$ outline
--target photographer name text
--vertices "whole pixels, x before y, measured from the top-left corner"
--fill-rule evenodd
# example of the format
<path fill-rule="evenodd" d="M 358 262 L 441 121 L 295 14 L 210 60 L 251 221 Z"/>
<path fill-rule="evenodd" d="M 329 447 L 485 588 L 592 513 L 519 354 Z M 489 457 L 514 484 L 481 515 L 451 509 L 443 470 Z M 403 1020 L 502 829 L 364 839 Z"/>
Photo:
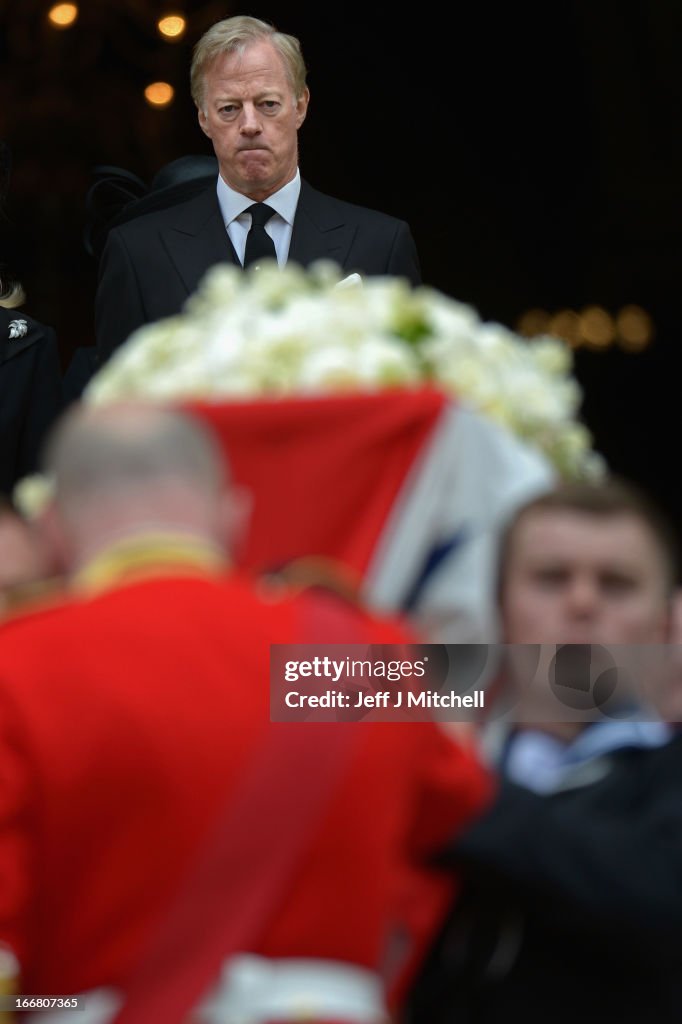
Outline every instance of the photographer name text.
<path fill-rule="evenodd" d="M 285 692 L 285 703 L 288 708 L 374 708 L 378 709 L 397 708 L 466 708 L 481 709 L 485 707 L 485 692 L 481 690 L 474 690 L 464 696 L 454 691 L 424 690 L 416 692 L 390 691 L 380 691 L 372 693 L 360 690 L 350 693 L 343 690 L 328 690 L 318 694 L 308 694 L 295 690 Z"/>

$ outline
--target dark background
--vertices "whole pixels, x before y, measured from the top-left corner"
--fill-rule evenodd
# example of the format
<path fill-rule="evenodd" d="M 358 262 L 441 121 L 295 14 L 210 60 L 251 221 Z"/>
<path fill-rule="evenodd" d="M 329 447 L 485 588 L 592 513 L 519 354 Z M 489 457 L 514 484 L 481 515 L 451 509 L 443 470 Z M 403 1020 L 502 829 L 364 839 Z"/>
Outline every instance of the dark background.
<path fill-rule="evenodd" d="M 76 346 L 93 342 L 92 317 L 96 269 L 83 244 L 84 200 L 97 164 L 121 165 L 148 181 L 163 164 L 185 153 L 211 153 L 210 144 L 199 130 L 187 87 L 191 48 L 209 24 L 233 13 L 252 13 L 301 38 L 313 98 L 300 137 L 302 173 L 320 190 L 403 217 L 410 223 L 419 249 L 425 282 L 477 307 L 482 316 L 517 328 L 522 312 L 537 306 L 551 313 L 598 304 L 613 314 L 630 302 L 642 306 L 654 321 L 654 340 L 640 352 L 627 352 L 616 342 L 599 351 L 582 345 L 575 353 L 576 372 L 584 392 L 583 417 L 611 468 L 640 483 L 656 497 L 678 525 L 682 522 L 682 496 L 677 484 L 679 302 L 682 265 L 682 134 L 682 5 L 679 0 L 575 0 L 562 3 L 419 3 L 399 15 L 384 6 L 268 4 L 245 8 L 216 1 L 165 3 L 154 0 L 84 0 L 76 25 L 60 32 L 48 26 L 45 0 L 0 0 L 0 134 L 12 147 L 14 162 L 8 206 L 0 224 L 1 252 L 27 288 L 27 311 L 57 328 L 65 368 Z M 170 10 L 187 14 L 189 30 L 179 43 L 165 44 L 155 31 L 156 18 Z M 163 78 L 176 87 L 176 101 L 164 111 L 149 108 L 141 95 L 146 83 Z"/>

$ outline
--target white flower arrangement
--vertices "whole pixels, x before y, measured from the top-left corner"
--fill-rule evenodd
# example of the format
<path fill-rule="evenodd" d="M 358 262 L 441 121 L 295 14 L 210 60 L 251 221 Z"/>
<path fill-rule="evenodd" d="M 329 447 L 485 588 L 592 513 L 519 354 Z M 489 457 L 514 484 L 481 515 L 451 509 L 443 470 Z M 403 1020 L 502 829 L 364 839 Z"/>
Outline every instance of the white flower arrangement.
<path fill-rule="evenodd" d="M 401 278 L 380 277 L 343 279 L 337 264 L 320 261 L 307 270 L 290 263 L 280 270 L 274 262 L 246 271 L 228 264 L 212 267 L 180 314 L 139 328 L 90 382 L 82 398 L 93 404 L 138 398 L 224 400 L 251 399 L 261 396 L 319 395 L 343 391 L 434 385 L 466 401 L 545 454 L 562 476 L 600 475 L 606 465 L 592 447 L 592 437 L 578 416 L 583 393 L 572 375 L 572 355 L 563 342 L 550 336 L 525 340 L 500 324 L 483 322 L 475 310 L 428 286 L 413 287 Z"/>

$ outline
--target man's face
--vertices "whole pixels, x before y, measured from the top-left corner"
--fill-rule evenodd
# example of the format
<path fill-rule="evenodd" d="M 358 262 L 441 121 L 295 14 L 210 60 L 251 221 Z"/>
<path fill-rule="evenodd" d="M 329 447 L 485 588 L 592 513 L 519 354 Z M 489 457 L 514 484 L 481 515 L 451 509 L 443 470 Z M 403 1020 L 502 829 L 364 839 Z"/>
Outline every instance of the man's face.
<path fill-rule="evenodd" d="M 528 512 L 518 523 L 511 539 L 501 601 L 504 642 L 511 644 L 651 644 L 665 641 L 669 610 L 662 554 L 648 526 L 633 514 L 594 515 L 570 510 L 547 509 Z"/>
<path fill-rule="evenodd" d="M 263 201 L 294 178 L 298 161 L 297 133 L 306 116 L 309 96 L 308 90 L 296 101 L 281 58 L 272 45 L 263 40 L 250 45 L 242 55 L 232 54 L 217 58 L 206 72 L 202 108 L 198 115 L 201 128 L 212 141 L 223 179 L 234 189 L 257 201 Z"/>
<path fill-rule="evenodd" d="M 0 592 L 6 588 L 39 579 L 43 568 L 42 552 L 37 539 L 33 537 L 28 526 L 13 515 L 0 515 Z"/>

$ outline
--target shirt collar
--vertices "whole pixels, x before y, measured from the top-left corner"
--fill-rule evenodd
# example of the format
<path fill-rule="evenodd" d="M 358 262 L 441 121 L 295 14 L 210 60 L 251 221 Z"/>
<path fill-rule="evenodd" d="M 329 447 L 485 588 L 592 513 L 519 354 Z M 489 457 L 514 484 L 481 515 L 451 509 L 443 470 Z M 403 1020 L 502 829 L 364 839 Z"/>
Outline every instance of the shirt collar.
<path fill-rule="evenodd" d="M 621 720 L 602 720 L 592 723 L 576 737 L 565 753 L 565 763 L 577 763 L 588 758 L 599 756 L 609 752 L 627 747 L 649 748 L 660 746 L 667 742 L 671 735 L 670 725 L 662 721 L 653 719 L 653 713 L 642 707 L 639 711 L 641 721 L 636 718 L 637 711 L 633 712 L 633 718 Z"/>
<path fill-rule="evenodd" d="M 654 748 L 664 745 L 672 738 L 673 732 L 668 724 L 659 720 L 632 720 L 601 720 L 591 723 L 569 744 L 536 729 L 524 729 L 508 734 L 500 759 L 500 767 L 511 780 L 536 792 L 545 793 L 556 791 L 572 769 L 616 751 L 628 748 Z"/>
<path fill-rule="evenodd" d="M 245 195 L 233 190 L 219 174 L 217 181 L 217 196 L 224 223 L 226 227 L 248 209 L 255 202 Z M 267 199 L 267 204 L 291 226 L 293 222 L 300 193 L 301 185 L 300 173 L 297 167 L 296 173 L 293 179 Z"/>

